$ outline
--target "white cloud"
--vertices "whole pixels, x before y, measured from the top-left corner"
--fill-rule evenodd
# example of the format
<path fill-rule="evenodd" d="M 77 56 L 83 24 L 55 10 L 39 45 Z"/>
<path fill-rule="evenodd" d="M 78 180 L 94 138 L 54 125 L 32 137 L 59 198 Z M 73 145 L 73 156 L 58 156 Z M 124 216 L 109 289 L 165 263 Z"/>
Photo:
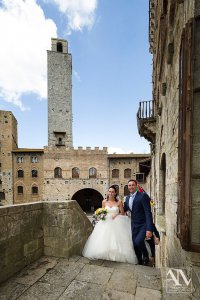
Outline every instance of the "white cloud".
<path fill-rule="evenodd" d="M 47 97 L 47 67 L 46 50 L 51 48 L 51 37 L 57 37 L 57 29 L 55 23 L 49 19 L 45 19 L 43 11 L 39 5 L 37 5 L 36 0 L 1 0 L 0 13 L 0 38 L 1 42 L 0 53 L 0 96 L 5 100 L 19 106 L 23 111 L 25 108 L 21 100 L 22 94 L 34 93 L 41 99 Z"/>
<path fill-rule="evenodd" d="M 56 4 L 61 12 L 65 14 L 68 20 L 68 34 L 70 34 L 72 30 L 77 31 L 82 31 L 83 28 L 86 27 L 90 29 L 93 25 L 95 20 L 95 11 L 97 7 L 97 1 L 99 0 L 47 0 L 47 2 L 52 2 Z"/>
<path fill-rule="evenodd" d="M 80 76 L 78 72 L 74 70 L 73 72 L 75 77 L 79 83 L 81 80 Z"/>

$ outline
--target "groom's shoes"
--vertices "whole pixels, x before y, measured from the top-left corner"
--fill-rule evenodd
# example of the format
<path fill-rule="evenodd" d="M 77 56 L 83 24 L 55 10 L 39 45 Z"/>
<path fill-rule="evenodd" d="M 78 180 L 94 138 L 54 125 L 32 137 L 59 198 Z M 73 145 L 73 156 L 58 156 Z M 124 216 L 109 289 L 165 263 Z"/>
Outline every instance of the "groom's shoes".
<path fill-rule="evenodd" d="M 144 266 L 148 266 L 149 262 L 149 258 L 148 257 L 144 257 L 143 260 L 143 264 Z"/>

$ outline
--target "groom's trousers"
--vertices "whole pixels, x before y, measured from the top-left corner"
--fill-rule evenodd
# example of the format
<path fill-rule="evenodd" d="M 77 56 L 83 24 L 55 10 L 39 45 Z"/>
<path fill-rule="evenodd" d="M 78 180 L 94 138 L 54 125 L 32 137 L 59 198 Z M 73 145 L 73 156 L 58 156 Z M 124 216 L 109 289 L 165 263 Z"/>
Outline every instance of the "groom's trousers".
<path fill-rule="evenodd" d="M 136 226 L 138 227 L 133 226 L 132 231 L 132 235 L 133 243 L 136 255 L 138 259 L 139 264 L 144 264 L 142 263 L 146 260 L 148 260 L 148 252 L 146 248 L 144 240 L 145 240 L 146 234 L 146 225 L 142 225 L 140 226 Z"/>

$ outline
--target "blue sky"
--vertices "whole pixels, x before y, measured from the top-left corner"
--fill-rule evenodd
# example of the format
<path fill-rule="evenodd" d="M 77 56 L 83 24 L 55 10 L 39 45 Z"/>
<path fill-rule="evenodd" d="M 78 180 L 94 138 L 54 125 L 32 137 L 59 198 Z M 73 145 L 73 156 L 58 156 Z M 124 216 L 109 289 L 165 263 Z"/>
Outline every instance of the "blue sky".
<path fill-rule="evenodd" d="M 72 92 L 73 104 L 73 146 L 109 147 L 109 152 L 126 153 L 149 153 L 149 143 L 138 135 L 136 115 L 140 101 L 152 99 L 152 90 L 151 77 L 152 69 L 152 58 L 149 52 L 148 35 L 148 0 L 75 0 L 71 1 L 65 0 L 0 0 L 0 37 L 3 42 L 0 51 L 0 109 L 12 111 L 18 122 L 18 146 L 28 148 L 41 148 L 47 144 L 47 98 L 46 50 L 51 49 L 51 37 L 67 39 L 69 44 L 69 51 L 72 55 L 73 65 L 73 88 Z"/>

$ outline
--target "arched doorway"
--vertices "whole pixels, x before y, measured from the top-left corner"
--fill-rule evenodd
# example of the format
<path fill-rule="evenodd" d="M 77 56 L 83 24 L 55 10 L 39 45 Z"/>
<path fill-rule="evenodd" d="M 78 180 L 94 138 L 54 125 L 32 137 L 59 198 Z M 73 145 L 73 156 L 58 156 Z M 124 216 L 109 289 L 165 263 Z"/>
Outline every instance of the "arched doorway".
<path fill-rule="evenodd" d="M 88 212 L 89 212 L 93 211 L 102 206 L 102 204 L 103 196 L 97 191 L 93 189 L 89 188 L 85 188 L 78 191 L 72 196 L 72 200 L 76 200 L 79 204 L 83 210 L 83 211 Z"/>

